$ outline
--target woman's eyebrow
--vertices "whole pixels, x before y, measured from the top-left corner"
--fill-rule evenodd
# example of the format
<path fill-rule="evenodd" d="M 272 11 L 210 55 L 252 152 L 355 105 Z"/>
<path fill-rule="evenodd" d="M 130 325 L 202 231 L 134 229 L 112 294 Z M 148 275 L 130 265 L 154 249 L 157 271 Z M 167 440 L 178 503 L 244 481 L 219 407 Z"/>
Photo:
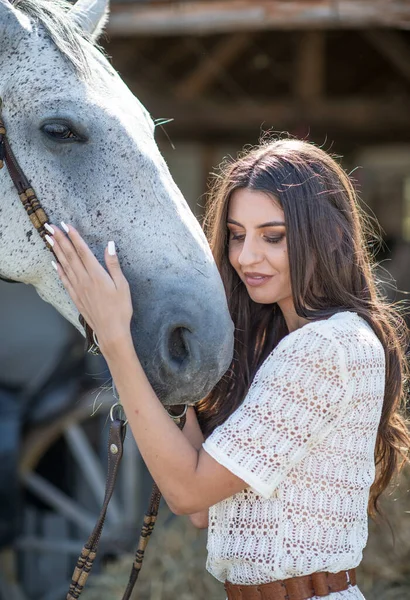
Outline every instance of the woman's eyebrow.
<path fill-rule="evenodd" d="M 257 229 L 264 228 L 264 227 L 281 226 L 285 226 L 285 222 L 281 221 L 271 221 L 256 226 Z M 236 225 L 240 227 L 244 228 L 244 226 L 238 222 L 233 219 L 229 218 L 228 217 L 227 222 L 227 223 Z"/>

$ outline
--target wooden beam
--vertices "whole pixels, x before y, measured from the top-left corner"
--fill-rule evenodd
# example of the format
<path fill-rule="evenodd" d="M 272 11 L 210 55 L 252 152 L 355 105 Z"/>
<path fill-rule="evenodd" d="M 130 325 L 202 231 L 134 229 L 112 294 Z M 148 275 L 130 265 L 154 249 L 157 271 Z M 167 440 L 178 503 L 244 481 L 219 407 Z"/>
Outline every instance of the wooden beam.
<path fill-rule="evenodd" d="M 294 74 L 291 78 L 295 97 L 305 102 L 311 102 L 316 100 L 323 96 L 325 81 L 325 32 L 321 31 L 307 31 L 300 34 L 295 60 L 295 69 Z"/>
<path fill-rule="evenodd" d="M 401 36 L 400 32 L 390 31 L 371 31 L 369 30 L 362 33 L 366 40 L 386 59 L 387 59 L 396 70 L 401 75 L 410 83 L 410 47 Z"/>
<path fill-rule="evenodd" d="M 328 130 L 348 132 L 352 135 L 365 133 L 372 135 L 375 131 L 387 133 L 392 136 L 396 133 L 410 132 L 410 97 L 405 101 L 393 101 L 388 97 L 375 100 L 355 98 L 334 100 L 324 99 L 312 104 L 303 104 L 291 98 L 268 103 L 256 103 L 244 106 L 237 103 L 224 104 L 207 102 L 173 103 L 157 98 L 146 98 L 144 103 L 154 117 L 158 115 L 173 118 L 172 130 L 184 134 L 214 133 L 235 134 L 261 128 L 265 130 L 272 128 L 277 131 L 295 127 L 306 128 L 313 127 Z"/>
<path fill-rule="evenodd" d="M 406 0 L 231 0 L 188 0 L 184 2 L 152 3 L 132 3 L 119 1 L 113 4 L 107 30 L 110 35 L 115 36 L 144 35 L 203 35 L 244 31 L 286 29 L 366 28 L 374 27 L 384 27 L 410 29 L 410 3 Z"/>
<path fill-rule="evenodd" d="M 163 68 L 172 66 L 182 60 L 187 56 L 191 54 L 192 50 L 187 42 L 187 38 L 183 37 L 179 42 L 178 38 L 177 40 L 172 48 L 168 49 L 165 55 L 161 56 L 160 61 Z"/>
<path fill-rule="evenodd" d="M 174 92 L 177 97 L 186 100 L 193 99 L 206 91 L 216 79 L 226 76 L 225 70 L 229 68 L 231 65 L 249 45 L 253 36 L 248 33 L 239 33 L 227 37 L 221 40 L 212 51 L 205 56 L 199 65 L 195 66 L 193 70 L 174 88 Z"/>

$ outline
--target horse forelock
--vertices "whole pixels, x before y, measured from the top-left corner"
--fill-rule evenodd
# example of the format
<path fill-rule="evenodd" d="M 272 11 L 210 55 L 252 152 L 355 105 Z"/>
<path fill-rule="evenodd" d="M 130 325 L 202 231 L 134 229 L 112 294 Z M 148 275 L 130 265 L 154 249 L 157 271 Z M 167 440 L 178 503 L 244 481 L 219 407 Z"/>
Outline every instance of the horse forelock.
<path fill-rule="evenodd" d="M 11 4 L 29 18 L 33 24 L 44 28 L 50 38 L 63 55 L 74 67 L 81 79 L 93 80 L 93 72 L 89 64 L 90 51 L 95 49 L 104 54 L 102 47 L 87 33 L 80 28 L 69 13 L 73 5 L 65 0 L 10 0 Z M 107 70 L 109 70 L 108 62 L 104 61 Z"/>

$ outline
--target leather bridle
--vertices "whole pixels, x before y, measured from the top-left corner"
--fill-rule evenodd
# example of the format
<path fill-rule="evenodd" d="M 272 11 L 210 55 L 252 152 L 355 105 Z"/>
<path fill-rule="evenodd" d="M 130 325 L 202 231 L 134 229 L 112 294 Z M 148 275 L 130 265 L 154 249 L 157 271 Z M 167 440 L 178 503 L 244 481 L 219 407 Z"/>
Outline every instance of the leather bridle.
<path fill-rule="evenodd" d="M 24 208 L 31 221 L 48 248 L 51 249 L 51 246 L 45 240 L 46 231 L 44 226 L 49 220 L 47 215 L 37 198 L 24 173 L 18 163 L 7 138 L 5 126 L 3 121 L 0 117 L 0 169 L 3 168 L 5 162 L 14 185 Z"/>
<path fill-rule="evenodd" d="M 49 222 L 48 216 L 38 199 L 34 191 L 19 164 L 10 146 L 8 139 L 4 122 L 0 115 L 0 170 L 5 165 L 7 166 L 10 176 L 19 196 L 21 202 L 31 222 L 39 234 L 48 249 L 53 252 L 52 248 L 45 238 L 46 233 L 45 224 Z M 79 315 L 79 320 L 85 331 L 87 342 L 87 350 L 93 354 L 100 354 L 97 340 L 93 331 L 84 319 L 83 315 Z M 15 281 L 4 277 L 0 275 L 0 279 L 9 283 L 16 283 Z M 0 111 L 2 103 L 0 98 Z"/>

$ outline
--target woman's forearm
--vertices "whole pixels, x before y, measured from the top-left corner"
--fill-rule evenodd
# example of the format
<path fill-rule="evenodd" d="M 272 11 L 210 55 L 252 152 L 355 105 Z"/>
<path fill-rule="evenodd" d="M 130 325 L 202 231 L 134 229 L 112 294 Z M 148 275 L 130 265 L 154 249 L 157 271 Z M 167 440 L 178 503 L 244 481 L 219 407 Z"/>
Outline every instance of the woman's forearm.
<path fill-rule="evenodd" d="M 59 262 L 56 266 L 60 278 L 78 309 L 97 337 L 102 352 L 106 359 L 117 388 L 134 436 L 146 464 L 172 510 L 177 514 L 191 514 L 199 512 L 237 493 L 246 487 L 246 483 L 212 457 L 202 448 L 198 451 L 170 418 L 148 382 L 134 349 L 130 329 L 133 311 L 129 285 L 122 272 L 116 254 L 105 252 L 106 271 L 99 263 L 85 242 L 74 228 L 65 226 L 68 238 L 56 227 L 50 241 Z"/>
<path fill-rule="evenodd" d="M 188 407 L 186 422 L 183 432 L 185 436 L 196 449 L 199 450 L 204 442 L 204 437 L 198 423 L 194 407 Z M 196 513 L 189 514 L 188 516 L 191 522 L 196 528 L 203 529 L 208 528 L 208 522 L 209 510 L 207 509 Z"/>
<path fill-rule="evenodd" d="M 189 496 L 195 485 L 195 477 L 198 460 L 198 451 L 172 420 L 158 399 L 143 370 L 133 347 L 131 336 L 106 349 L 102 348 L 132 431 L 146 465 L 172 511 L 180 514 L 189 500 Z"/>

